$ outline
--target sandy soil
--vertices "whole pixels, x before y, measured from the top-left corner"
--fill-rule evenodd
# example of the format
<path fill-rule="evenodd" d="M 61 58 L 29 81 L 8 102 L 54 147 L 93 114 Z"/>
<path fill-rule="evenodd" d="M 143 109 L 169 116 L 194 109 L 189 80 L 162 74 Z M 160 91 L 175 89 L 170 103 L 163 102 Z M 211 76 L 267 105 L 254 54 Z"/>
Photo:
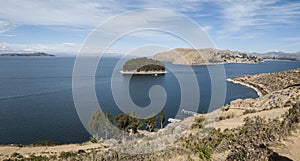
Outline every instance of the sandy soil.
<path fill-rule="evenodd" d="M 31 146 L 25 147 L 18 147 L 14 145 L 8 146 L 0 146 L 0 160 L 1 160 L 6 157 L 4 156 L 9 156 L 14 153 L 18 153 L 24 156 L 30 156 L 30 154 L 34 153 L 37 155 L 43 155 L 58 154 L 62 152 L 72 151 L 77 152 L 78 150 L 82 150 L 87 151 L 91 149 L 100 149 L 105 148 L 103 144 L 91 143 L 85 143 L 83 144 L 69 144 L 65 145 L 49 146 L 29 147 Z"/>
<path fill-rule="evenodd" d="M 289 108 L 276 108 L 278 109 L 267 110 L 254 113 L 252 113 L 235 117 L 233 118 L 222 120 L 214 123 L 208 124 L 207 123 L 206 127 L 213 127 L 217 129 L 219 128 L 222 130 L 228 129 L 232 129 L 243 125 L 244 124 L 244 120 L 246 117 L 250 117 L 250 118 L 255 116 L 259 116 L 265 118 L 266 120 L 271 119 L 273 119 L 281 117 L 284 113 L 288 111 Z"/>
<path fill-rule="evenodd" d="M 287 157 L 295 161 L 299 161 L 300 159 L 300 130 L 298 127 L 297 131 L 293 132 L 291 136 L 288 136 L 288 137 L 284 139 L 279 142 L 275 143 L 269 147 L 280 155 Z"/>

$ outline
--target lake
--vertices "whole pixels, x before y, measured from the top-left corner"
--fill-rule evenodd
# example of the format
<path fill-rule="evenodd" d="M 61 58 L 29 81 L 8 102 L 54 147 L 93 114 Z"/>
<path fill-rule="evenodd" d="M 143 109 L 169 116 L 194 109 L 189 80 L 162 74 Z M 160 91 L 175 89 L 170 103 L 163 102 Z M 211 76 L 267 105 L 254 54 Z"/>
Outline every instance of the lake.
<path fill-rule="evenodd" d="M 87 141 L 90 136 L 81 123 L 75 108 L 72 93 L 72 75 L 74 62 L 75 58 L 67 57 L 0 57 L 0 144 L 27 144 L 41 141 L 50 140 L 56 141 L 60 143 L 75 143 Z M 113 79 L 121 87 L 125 80 L 130 80 L 129 87 L 129 91 L 131 98 L 136 105 L 144 107 L 151 103 L 148 94 L 150 88 L 154 85 L 161 85 L 165 90 L 167 98 L 164 108 L 167 113 L 167 117 L 174 117 L 179 110 L 181 94 L 180 89 L 180 83 L 175 77 L 188 77 L 192 74 L 187 71 L 187 66 L 166 63 L 167 68 L 172 69 L 173 73 L 169 72 L 163 76 L 137 76 L 129 77 L 117 73 Z M 100 106 L 104 111 L 108 111 L 114 116 L 121 113 L 114 100 L 111 90 L 111 80 L 113 71 L 119 58 L 105 57 L 100 62 L 98 67 L 96 76 L 95 87 Z M 226 74 L 226 78 L 242 75 L 283 71 L 300 67 L 300 62 L 290 61 L 268 61 L 255 64 L 228 64 L 224 65 Z M 211 98 L 211 77 L 207 66 L 193 66 L 192 69 L 197 79 L 200 91 L 200 103 L 197 104 L 199 113 L 205 113 L 219 107 L 208 109 Z M 231 101 L 238 98 L 256 98 L 257 96 L 254 90 L 240 85 L 226 82 L 226 98 L 224 104 L 228 104 Z M 186 97 L 193 98 L 193 96 L 186 93 Z M 187 86 L 183 88 L 195 88 Z M 179 117 L 187 117 L 183 115 Z"/>

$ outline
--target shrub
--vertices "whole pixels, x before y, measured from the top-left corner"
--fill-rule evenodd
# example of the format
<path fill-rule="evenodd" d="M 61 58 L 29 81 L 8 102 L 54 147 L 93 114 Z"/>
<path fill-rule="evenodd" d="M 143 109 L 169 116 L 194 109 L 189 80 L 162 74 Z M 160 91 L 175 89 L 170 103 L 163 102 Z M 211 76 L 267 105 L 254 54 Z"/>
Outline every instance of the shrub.
<path fill-rule="evenodd" d="M 253 113 L 257 112 L 256 109 L 246 109 L 243 113 L 243 115 L 251 113 Z"/>
<path fill-rule="evenodd" d="M 98 140 L 95 136 L 91 136 L 89 140 L 91 143 L 97 143 L 98 141 Z"/>
<path fill-rule="evenodd" d="M 202 125 L 203 121 L 205 121 L 205 117 L 201 117 L 203 116 L 199 117 L 195 117 L 195 118 L 194 122 L 191 126 L 192 129 L 197 128 L 202 128 L 203 127 L 203 123 Z"/>
<path fill-rule="evenodd" d="M 15 152 L 10 156 L 12 157 L 19 158 L 23 158 L 23 156 L 19 153 Z"/>
<path fill-rule="evenodd" d="M 223 120 L 233 118 L 234 117 L 234 113 L 228 113 L 230 114 L 222 115 L 219 117 L 219 120 Z"/>
<path fill-rule="evenodd" d="M 77 153 L 69 152 L 61 152 L 60 157 L 60 158 L 64 159 L 68 159 L 66 158 L 77 156 Z"/>
<path fill-rule="evenodd" d="M 193 153 L 198 155 L 199 159 L 204 160 L 210 160 L 211 158 L 212 153 L 222 141 L 225 137 L 224 138 L 225 135 L 219 130 L 221 129 L 215 130 L 217 129 L 208 129 L 209 132 L 206 137 L 202 138 L 197 135 L 195 136 L 190 136 L 186 138 L 182 138 L 182 146 L 192 151 Z"/>

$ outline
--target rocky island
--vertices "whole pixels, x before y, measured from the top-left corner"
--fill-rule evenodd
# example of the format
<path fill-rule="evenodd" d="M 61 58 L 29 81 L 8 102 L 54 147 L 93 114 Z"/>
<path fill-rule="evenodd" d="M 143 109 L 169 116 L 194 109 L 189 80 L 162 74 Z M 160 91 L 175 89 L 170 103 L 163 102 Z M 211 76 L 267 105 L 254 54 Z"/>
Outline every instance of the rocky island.
<path fill-rule="evenodd" d="M 156 75 L 161 74 L 165 74 L 165 65 L 161 62 L 157 60 L 149 59 L 145 57 L 141 58 L 139 58 L 128 60 L 123 66 L 123 70 L 119 72 L 121 72 L 122 74 L 126 74 L 143 75 L 155 74 Z"/>
<path fill-rule="evenodd" d="M 173 64 L 194 65 L 218 64 L 231 63 L 256 63 L 263 60 L 255 56 L 246 53 L 227 50 L 219 50 L 210 48 L 202 49 L 177 48 L 172 50 L 160 53 L 154 55 L 153 59 L 158 60 L 172 62 Z"/>
<path fill-rule="evenodd" d="M 46 56 L 53 57 L 56 55 L 49 54 L 42 52 L 36 52 L 34 53 L 6 53 L 0 54 L 0 56 Z"/>

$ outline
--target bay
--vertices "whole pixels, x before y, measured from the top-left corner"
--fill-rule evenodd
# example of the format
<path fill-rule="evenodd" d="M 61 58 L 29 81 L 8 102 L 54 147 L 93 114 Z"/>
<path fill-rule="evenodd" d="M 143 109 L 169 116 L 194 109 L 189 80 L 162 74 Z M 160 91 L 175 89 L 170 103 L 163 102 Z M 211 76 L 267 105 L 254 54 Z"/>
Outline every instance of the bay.
<path fill-rule="evenodd" d="M 48 140 L 52 140 L 61 143 L 75 143 L 87 141 L 90 136 L 80 121 L 75 108 L 72 93 L 72 75 L 74 62 L 75 58 L 69 57 L 0 57 L 0 144 L 28 144 Z M 167 113 L 167 117 L 173 117 L 178 113 L 181 95 L 180 88 L 195 88 L 190 86 L 180 87 L 180 82 L 175 77 L 188 77 L 192 75 L 196 76 L 199 87 L 200 97 L 200 101 L 197 112 L 201 113 L 205 113 L 219 107 L 208 109 L 211 98 L 211 76 L 209 70 L 222 65 L 204 66 L 192 66 L 193 73 L 187 72 L 187 66 L 166 63 L 167 68 L 172 69 L 173 73 L 169 72 L 163 76 L 137 76 L 129 77 L 116 73 L 115 77 L 111 77 L 114 69 L 118 71 L 122 69 L 116 65 L 120 58 L 104 57 L 99 63 L 96 75 L 96 85 L 95 87 L 99 103 L 102 109 L 109 112 L 114 116 L 121 112 L 114 100 L 111 90 L 111 79 L 121 84 L 130 79 L 129 87 L 124 86 L 125 90 L 129 90 L 130 96 L 133 102 L 139 106 L 144 107 L 150 104 L 149 91 L 152 86 L 159 85 L 163 87 L 167 96 L 167 100 L 164 108 Z M 267 61 L 254 64 L 228 64 L 224 65 L 227 78 L 248 74 L 252 74 L 276 72 L 292 69 L 300 67 L 300 62 L 292 61 Z M 240 85 L 226 82 L 226 98 L 224 104 L 228 104 L 231 101 L 238 98 L 256 98 L 257 94 L 254 90 Z M 184 93 L 187 97 L 194 98 L 188 93 Z M 182 118 L 188 116 L 182 115 Z"/>

